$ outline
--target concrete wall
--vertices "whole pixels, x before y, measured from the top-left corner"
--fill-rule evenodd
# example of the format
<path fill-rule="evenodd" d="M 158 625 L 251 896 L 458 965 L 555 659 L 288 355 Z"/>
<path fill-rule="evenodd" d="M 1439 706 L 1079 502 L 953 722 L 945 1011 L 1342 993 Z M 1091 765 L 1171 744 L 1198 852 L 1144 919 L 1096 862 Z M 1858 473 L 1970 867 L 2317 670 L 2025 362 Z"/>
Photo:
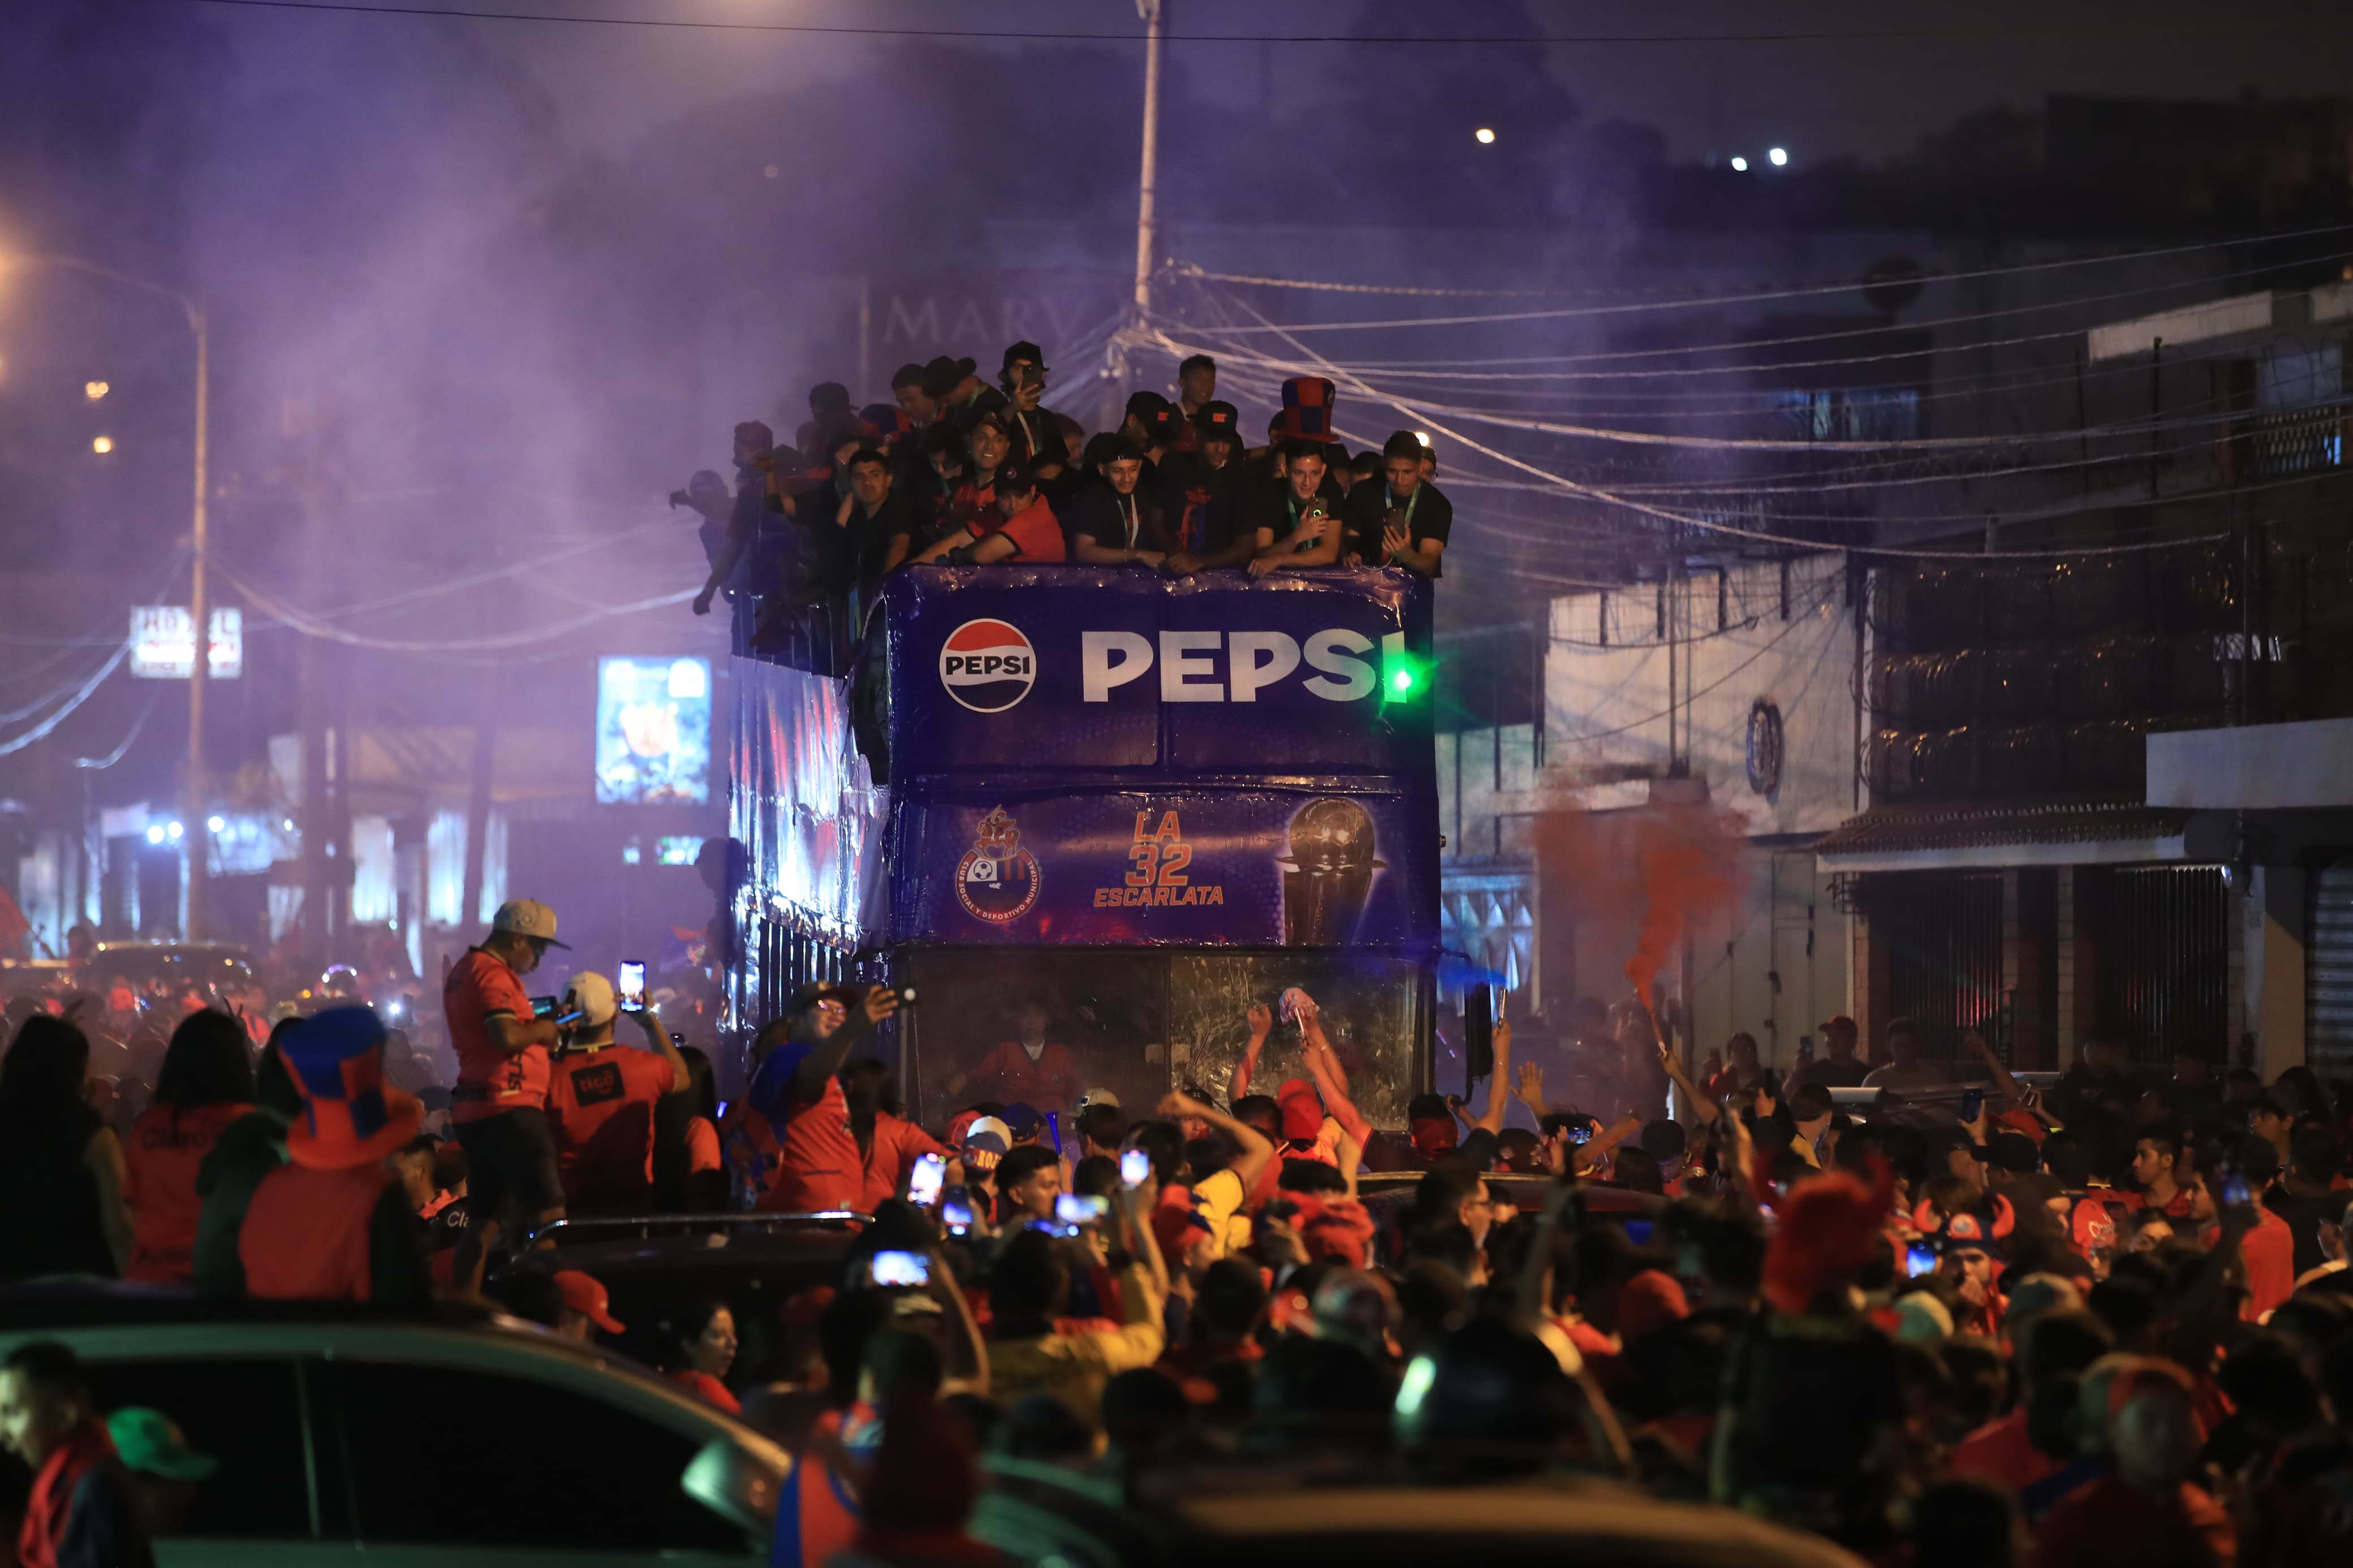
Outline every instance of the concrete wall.
<path fill-rule="evenodd" d="M 1846 594 L 1845 557 L 1825 554 L 1788 563 L 1787 576 L 1776 563 L 1686 579 L 1675 591 L 1652 585 L 1553 600 L 1546 680 L 1545 764 L 1563 783 L 1592 778 L 1579 803 L 1594 810 L 1632 805 L 1648 797 L 1645 784 L 1601 782 L 1623 774 L 1660 775 L 1669 772 L 1670 706 L 1675 708 L 1676 752 L 1715 804 L 1737 813 L 1748 835 L 1820 834 L 1860 810 L 1855 765 L 1856 618 Z M 1761 794 L 1749 786 L 1746 755 L 1751 709 L 1760 699 L 1778 709 L 1784 731 L 1783 762 L 1778 784 Z M 1661 629 L 1662 603 L 1676 645 L 1672 657 Z M 1677 701 L 1668 700 L 1671 662 Z"/>

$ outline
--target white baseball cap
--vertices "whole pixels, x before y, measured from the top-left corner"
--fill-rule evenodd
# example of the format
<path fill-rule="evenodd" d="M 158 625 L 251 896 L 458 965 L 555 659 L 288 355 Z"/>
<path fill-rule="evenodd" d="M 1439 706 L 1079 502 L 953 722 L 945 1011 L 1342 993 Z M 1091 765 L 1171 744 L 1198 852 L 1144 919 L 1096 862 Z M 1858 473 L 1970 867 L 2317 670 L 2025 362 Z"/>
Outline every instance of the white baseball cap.
<path fill-rule="evenodd" d="M 566 983 L 561 1013 L 580 1012 L 584 1016 L 582 1021 L 591 1026 L 600 1026 L 613 1020 L 618 1011 L 614 987 L 607 977 L 596 972 L 584 971 L 574 974 Z"/>
<path fill-rule="evenodd" d="M 557 927 L 556 915 L 547 905 L 535 900 L 525 899 L 510 900 L 501 905 L 495 913 L 491 927 L 493 932 L 509 932 L 541 941 L 551 946 L 569 950 L 569 945 L 554 939 Z"/>

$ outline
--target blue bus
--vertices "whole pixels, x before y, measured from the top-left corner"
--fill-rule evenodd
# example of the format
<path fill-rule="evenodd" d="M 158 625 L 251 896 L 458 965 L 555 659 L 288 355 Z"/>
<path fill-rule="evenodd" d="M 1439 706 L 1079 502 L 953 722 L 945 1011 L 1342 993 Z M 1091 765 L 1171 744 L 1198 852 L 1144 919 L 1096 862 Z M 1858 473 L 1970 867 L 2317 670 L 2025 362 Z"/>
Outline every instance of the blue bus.
<path fill-rule="evenodd" d="M 847 681 L 739 658 L 731 815 L 748 863 L 734 901 L 742 958 L 730 978 L 731 1021 L 748 1027 L 806 978 L 856 974 L 914 988 L 895 1042 L 902 1089 L 919 1118 L 984 1099 L 1022 1099 L 1066 1115 L 1086 1091 L 1108 1089 L 1135 1111 L 1178 1086 L 1224 1100 L 1253 1004 L 1272 1007 L 1293 987 L 1314 999 L 1361 1110 L 1377 1125 L 1403 1125 L 1405 1100 L 1429 1084 L 1439 916 L 1439 830 L 1430 703 L 1429 585 L 1401 570 L 1351 570 L 1167 578 L 1130 568 L 911 567 L 885 582 Z M 1297 1069 L 1294 1030 L 1278 1021 L 1257 1080 L 1269 1092 Z"/>

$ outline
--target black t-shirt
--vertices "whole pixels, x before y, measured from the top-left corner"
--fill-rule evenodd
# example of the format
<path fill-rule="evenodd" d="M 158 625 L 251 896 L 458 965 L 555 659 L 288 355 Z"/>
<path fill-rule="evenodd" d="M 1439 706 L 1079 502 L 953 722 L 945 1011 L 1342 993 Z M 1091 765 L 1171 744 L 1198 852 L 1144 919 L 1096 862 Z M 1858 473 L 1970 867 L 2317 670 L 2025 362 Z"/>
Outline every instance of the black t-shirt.
<path fill-rule="evenodd" d="M 1006 426 L 1010 442 L 1010 459 L 1033 468 L 1043 464 L 1068 465 L 1069 458 L 1067 447 L 1057 416 L 1042 406 L 1025 416 L 1008 404 L 998 411 L 999 421 Z"/>
<path fill-rule="evenodd" d="M 1293 549 L 1306 549 L 1309 541 L 1299 535 L 1299 522 L 1305 507 L 1299 503 L 1287 482 L 1278 486 L 1259 486 L 1246 495 L 1241 504 L 1240 527 L 1254 538 L 1257 531 L 1266 531 L 1277 546 L 1291 541 Z M 1333 518 L 1332 527 L 1345 528 L 1341 517 L 1342 500 L 1319 491 L 1315 499 L 1323 503 L 1326 513 Z"/>
<path fill-rule="evenodd" d="M 913 553 L 912 541 L 923 526 L 915 507 L 895 482 L 880 509 L 871 516 L 854 500 L 846 528 L 849 556 L 855 584 L 869 589 L 879 580 L 892 539 L 902 534 L 909 536 Z"/>
<path fill-rule="evenodd" d="M 1173 548 L 1198 555 L 1211 554 L 1232 544 L 1239 525 L 1240 502 L 1246 487 L 1242 463 L 1232 456 L 1222 468 L 1211 468 L 1197 452 L 1172 452 L 1160 468 L 1161 496 Z"/>
<path fill-rule="evenodd" d="M 2284 1186 L 2274 1186 L 2263 1196 L 2263 1205 L 2288 1226 L 2293 1238 L 2293 1268 L 2298 1277 L 2325 1263 L 2317 1228 L 2322 1221 L 2343 1214 L 2343 1202 L 2331 1203 L 2329 1196 L 2300 1196 L 2290 1194 Z"/>
<path fill-rule="evenodd" d="M 1383 538 L 1390 512 L 1404 513 L 1411 542 L 1418 546 L 1425 540 L 1448 541 L 1451 524 L 1451 503 L 1433 483 L 1421 481 L 1409 498 L 1392 498 L 1384 479 L 1372 479 L 1358 482 L 1349 492 L 1344 512 L 1350 531 L 1345 550 L 1358 556 L 1365 565 L 1383 564 Z M 1441 567 L 1430 575 L 1443 575 Z"/>
<path fill-rule="evenodd" d="M 1107 482 L 1099 482 L 1085 489 L 1067 510 L 1066 537 L 1074 545 L 1079 538 L 1092 539 L 1099 545 L 1113 549 L 1145 549 L 1166 552 L 1168 548 L 1159 502 L 1140 485 L 1133 494 L 1123 499 Z"/>

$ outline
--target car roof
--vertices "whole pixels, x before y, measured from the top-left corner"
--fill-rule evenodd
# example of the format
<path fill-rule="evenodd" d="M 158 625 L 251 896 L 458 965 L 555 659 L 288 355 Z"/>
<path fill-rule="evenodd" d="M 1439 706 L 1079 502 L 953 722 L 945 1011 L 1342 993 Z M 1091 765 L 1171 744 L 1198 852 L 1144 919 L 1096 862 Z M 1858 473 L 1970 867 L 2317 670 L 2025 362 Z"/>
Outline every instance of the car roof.
<path fill-rule="evenodd" d="M 991 1458 L 992 1495 L 1054 1515 L 1105 1542 L 1124 1538 L 1158 1546 L 1162 1562 L 1185 1562 L 1210 1552 L 1239 1562 L 1293 1561 L 1303 1552 L 1341 1544 L 1343 1539 L 1382 1542 L 1387 1562 L 1451 1551 L 1472 1555 L 1514 1544 L 1563 1552 L 1563 1560 L 1689 1565 L 1698 1568 L 1860 1568 L 1856 1559 L 1827 1542 L 1718 1507 L 1661 1501 L 1614 1479 L 1563 1473 L 1514 1481 L 1436 1487 L 1377 1461 L 1334 1461 L 1331 1456 L 1265 1455 L 1148 1466 L 1129 1474 L 1127 1484 L 1004 1458 Z"/>

